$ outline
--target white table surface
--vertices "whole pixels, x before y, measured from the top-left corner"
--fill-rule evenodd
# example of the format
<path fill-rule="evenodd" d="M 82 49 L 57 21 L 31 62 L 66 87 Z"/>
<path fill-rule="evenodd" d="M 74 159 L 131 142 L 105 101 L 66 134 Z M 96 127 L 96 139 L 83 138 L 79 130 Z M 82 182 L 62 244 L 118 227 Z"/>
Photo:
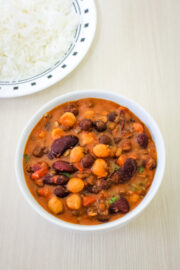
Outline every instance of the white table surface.
<path fill-rule="evenodd" d="M 165 270 L 180 269 L 180 159 L 179 155 L 180 145 L 180 77 L 179 73 L 180 67 L 180 0 L 97 0 L 98 24 L 95 40 L 91 49 L 87 56 L 75 71 L 62 81 L 50 88 L 37 94 L 16 99 L 0 100 L 0 179 L 1 183 L 0 194 L 0 270 L 47 270 L 52 269 L 71 270 L 117 270 L 131 269 L 139 270 L 156 269 Z M 164 179 L 158 194 L 148 208 L 135 220 L 127 226 L 112 232 L 100 234 L 81 234 L 63 231 L 42 218 L 31 209 L 20 193 L 15 177 L 14 164 L 15 151 L 18 139 L 25 124 L 38 108 L 53 98 L 73 90 L 96 88 L 106 89 L 123 94 L 141 104 L 156 120 L 164 136 L 167 154 L 167 161 Z"/>

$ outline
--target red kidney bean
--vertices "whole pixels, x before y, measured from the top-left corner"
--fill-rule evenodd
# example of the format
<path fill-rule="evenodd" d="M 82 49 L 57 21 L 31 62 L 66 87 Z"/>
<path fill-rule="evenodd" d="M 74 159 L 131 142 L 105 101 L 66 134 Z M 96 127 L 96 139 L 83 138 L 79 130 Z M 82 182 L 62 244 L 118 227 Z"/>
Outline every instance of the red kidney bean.
<path fill-rule="evenodd" d="M 95 122 L 94 121 L 94 126 L 97 131 L 101 132 L 105 131 L 107 127 L 106 123 L 100 120 Z"/>
<path fill-rule="evenodd" d="M 128 159 L 127 159 L 123 167 L 124 173 L 124 178 L 127 178 L 128 181 L 135 173 L 137 169 L 137 164 L 135 159 L 130 158 Z"/>
<path fill-rule="evenodd" d="M 79 140 L 78 137 L 71 135 L 67 135 L 55 140 L 52 145 L 51 148 L 51 156 L 54 157 L 60 157 L 67 149 L 71 148 L 77 144 Z"/>
<path fill-rule="evenodd" d="M 82 130 L 86 131 L 90 131 L 91 130 L 93 126 L 93 122 L 89 119 L 84 119 L 80 121 L 79 126 L 81 129 Z"/>
<path fill-rule="evenodd" d="M 121 184 L 125 182 L 130 180 L 131 178 L 135 173 L 137 169 L 137 165 L 136 160 L 135 160 L 131 158 L 130 158 L 128 159 L 127 159 L 124 165 L 125 166 L 120 167 L 112 176 L 112 179 L 114 183 L 119 183 Z"/>
<path fill-rule="evenodd" d="M 83 157 L 82 162 L 83 167 L 86 168 L 90 168 L 94 162 L 94 157 L 92 155 L 88 154 L 87 155 Z"/>
<path fill-rule="evenodd" d="M 43 177 L 43 182 L 44 184 L 53 185 L 52 176 L 53 175 L 48 174 Z"/>
<path fill-rule="evenodd" d="M 53 185 L 63 185 L 67 183 L 69 179 L 67 176 L 63 175 L 55 175 L 53 176 L 49 174 L 48 173 L 45 177 L 44 175 L 43 182 L 44 184 Z"/>
<path fill-rule="evenodd" d="M 35 164 L 31 166 L 33 167 L 31 167 L 33 172 L 35 172 L 41 169 L 41 165 L 38 163 Z"/>
<path fill-rule="evenodd" d="M 100 179 L 98 183 L 98 186 L 100 190 L 104 190 L 102 189 L 106 190 L 109 189 L 112 183 L 113 182 L 109 179 L 105 180 L 106 179 Z"/>
<path fill-rule="evenodd" d="M 34 149 L 33 150 L 32 154 L 34 154 L 32 155 L 39 158 L 42 157 L 45 153 L 46 147 L 41 147 L 37 145 L 36 145 Z"/>
<path fill-rule="evenodd" d="M 144 133 L 140 133 L 137 137 L 137 141 L 139 145 L 143 148 L 147 148 L 148 142 L 148 138 L 146 134 Z"/>
<path fill-rule="evenodd" d="M 55 188 L 54 193 L 57 197 L 63 198 L 67 196 L 69 193 L 66 188 L 62 186 L 59 186 Z"/>
<path fill-rule="evenodd" d="M 112 112 L 107 115 L 108 121 L 114 122 L 117 115 L 117 113 L 116 112 Z"/>
<path fill-rule="evenodd" d="M 77 169 L 71 164 L 65 161 L 58 161 L 54 162 L 52 166 L 53 168 L 54 169 L 60 172 L 67 172 L 71 173 L 76 171 Z"/>
<path fill-rule="evenodd" d="M 124 171 L 122 166 L 121 168 L 120 168 L 113 174 L 112 178 L 113 182 L 117 184 L 121 184 L 127 181 L 127 177 L 125 176 L 124 175 Z"/>
<path fill-rule="evenodd" d="M 121 140 L 121 137 L 115 137 L 114 140 L 117 145 Z"/>
<path fill-rule="evenodd" d="M 63 185 L 67 183 L 69 179 L 67 176 L 63 175 L 54 175 L 52 178 L 54 184 L 61 185 Z"/>
<path fill-rule="evenodd" d="M 129 212 L 130 207 L 129 206 L 128 200 L 125 198 L 121 198 L 117 200 L 109 206 L 109 212 L 112 214 L 116 213 L 120 213 L 124 214 L 128 212 Z"/>
<path fill-rule="evenodd" d="M 74 114 L 76 116 L 77 116 L 79 112 L 78 108 L 74 105 L 75 104 L 69 103 L 65 109 L 64 111 L 66 112 L 70 112 Z"/>
<path fill-rule="evenodd" d="M 112 140 L 109 136 L 105 135 L 101 135 L 99 138 L 99 143 L 108 145 L 112 145 Z"/>

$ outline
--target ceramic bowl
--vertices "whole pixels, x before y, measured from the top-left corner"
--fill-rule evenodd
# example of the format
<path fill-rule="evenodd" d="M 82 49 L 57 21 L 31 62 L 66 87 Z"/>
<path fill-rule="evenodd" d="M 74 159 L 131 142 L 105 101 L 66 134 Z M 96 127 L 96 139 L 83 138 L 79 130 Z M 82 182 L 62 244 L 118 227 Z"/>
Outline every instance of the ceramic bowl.
<path fill-rule="evenodd" d="M 110 92 L 101 90 L 88 90 L 84 91 L 80 91 L 72 92 L 58 97 L 54 99 L 46 104 L 34 115 L 32 117 L 25 128 L 20 137 L 17 149 L 16 156 L 15 166 L 16 174 L 19 186 L 25 198 L 34 210 L 47 220 L 63 228 L 69 229 L 75 231 L 84 231 L 88 232 L 97 231 L 103 231 L 123 226 L 132 220 L 140 214 L 144 210 L 154 197 L 158 190 L 162 181 L 165 167 L 165 149 L 163 139 L 160 131 L 157 125 L 150 115 L 139 105 L 133 101 L 117 93 Z M 28 188 L 24 177 L 23 168 L 23 156 L 25 145 L 30 134 L 32 130 L 37 123 L 45 113 L 51 110 L 55 107 L 63 103 L 89 97 L 96 98 L 100 98 L 116 102 L 117 103 L 128 108 L 147 126 L 150 131 L 156 146 L 158 159 L 156 172 L 151 186 L 148 192 L 145 197 L 139 205 L 134 209 L 127 214 L 120 218 L 114 221 L 98 225 L 78 225 L 63 221 L 59 219 L 52 215 L 42 208 L 34 198 L 30 192 Z"/>

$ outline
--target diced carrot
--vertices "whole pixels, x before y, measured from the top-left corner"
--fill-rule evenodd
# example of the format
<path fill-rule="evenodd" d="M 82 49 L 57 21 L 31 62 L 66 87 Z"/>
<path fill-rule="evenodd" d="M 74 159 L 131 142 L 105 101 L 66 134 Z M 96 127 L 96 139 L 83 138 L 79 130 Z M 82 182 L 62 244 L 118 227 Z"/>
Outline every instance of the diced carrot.
<path fill-rule="evenodd" d="M 95 202 L 96 200 L 97 199 L 93 196 L 87 196 L 83 197 L 83 206 L 85 207 Z"/>
<path fill-rule="evenodd" d="M 48 172 L 48 168 L 43 168 L 33 173 L 31 176 L 32 179 L 35 180 L 39 179 L 46 175 Z"/>
<path fill-rule="evenodd" d="M 46 132 L 42 130 L 41 130 L 38 135 L 39 135 L 40 138 L 44 138 L 46 136 Z"/>
<path fill-rule="evenodd" d="M 84 169 L 83 168 L 81 164 L 82 163 L 74 163 L 74 166 L 81 172 L 83 172 Z"/>
<path fill-rule="evenodd" d="M 40 196 L 47 197 L 50 193 L 49 189 L 46 187 L 44 188 L 39 188 L 37 191 L 37 192 Z"/>
<path fill-rule="evenodd" d="M 121 155 L 117 160 L 117 164 L 120 166 L 123 166 L 126 160 L 126 156 L 125 155 Z"/>

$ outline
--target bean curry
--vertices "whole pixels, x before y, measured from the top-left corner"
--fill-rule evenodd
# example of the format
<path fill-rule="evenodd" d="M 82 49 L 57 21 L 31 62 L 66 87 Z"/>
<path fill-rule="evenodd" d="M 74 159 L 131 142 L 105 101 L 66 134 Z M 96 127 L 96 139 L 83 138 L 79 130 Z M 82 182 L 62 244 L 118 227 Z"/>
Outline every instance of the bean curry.
<path fill-rule="evenodd" d="M 95 225 L 114 220 L 120 218 L 133 209 L 142 201 L 149 189 L 152 183 L 157 163 L 157 157 L 156 148 L 149 131 L 145 125 L 128 109 L 113 102 L 101 99 L 88 98 L 62 104 L 51 111 L 45 114 L 34 128 L 29 137 L 25 148 L 23 165 L 26 182 L 30 191 L 38 203 L 50 213 L 65 221 L 77 224 L 88 225 Z"/>

